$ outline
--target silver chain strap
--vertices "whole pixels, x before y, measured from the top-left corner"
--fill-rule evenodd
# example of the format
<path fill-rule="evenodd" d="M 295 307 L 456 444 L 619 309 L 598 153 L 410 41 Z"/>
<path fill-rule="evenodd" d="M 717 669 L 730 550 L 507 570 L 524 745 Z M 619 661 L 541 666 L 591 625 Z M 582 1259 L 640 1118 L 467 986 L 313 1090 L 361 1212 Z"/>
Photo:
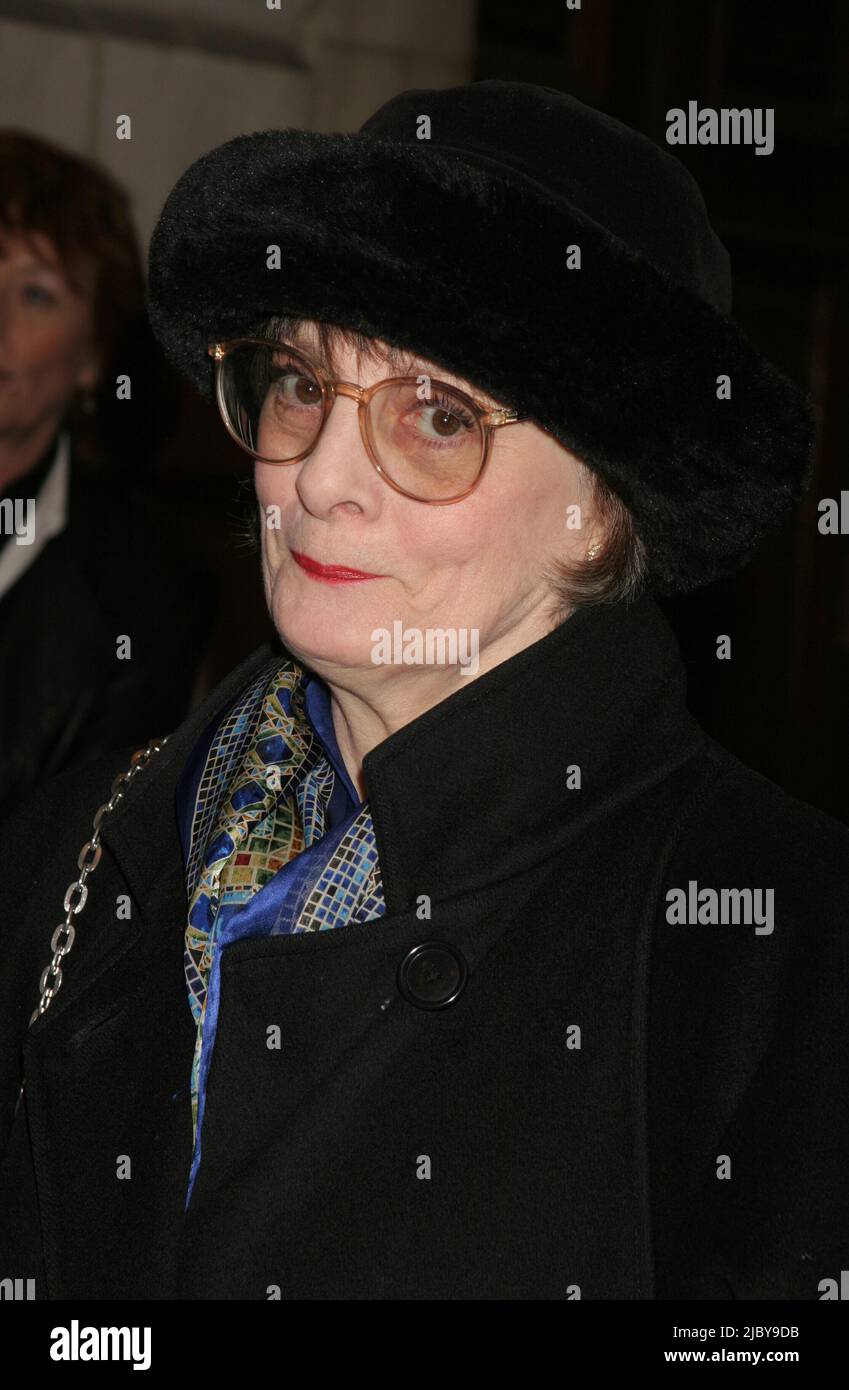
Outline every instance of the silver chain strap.
<path fill-rule="evenodd" d="M 73 920 L 85 907 L 88 896 L 88 879 L 100 862 L 102 851 L 100 836 L 103 819 L 114 810 L 124 795 L 128 785 L 148 763 L 153 754 L 159 751 L 168 740 L 167 736 L 153 740 L 133 754 L 130 767 L 117 775 L 112 784 L 110 799 L 99 807 L 94 816 L 92 835 L 81 849 L 77 863 L 80 873 L 67 889 L 63 901 L 65 919 L 56 928 L 51 939 L 52 958 L 42 973 L 39 982 L 40 1000 L 30 1017 L 28 1027 L 32 1025 L 49 1006 L 62 984 L 61 962 L 72 948 L 76 932 Z M 23 1079 L 16 1104 L 16 1111 L 25 1087 Z"/>

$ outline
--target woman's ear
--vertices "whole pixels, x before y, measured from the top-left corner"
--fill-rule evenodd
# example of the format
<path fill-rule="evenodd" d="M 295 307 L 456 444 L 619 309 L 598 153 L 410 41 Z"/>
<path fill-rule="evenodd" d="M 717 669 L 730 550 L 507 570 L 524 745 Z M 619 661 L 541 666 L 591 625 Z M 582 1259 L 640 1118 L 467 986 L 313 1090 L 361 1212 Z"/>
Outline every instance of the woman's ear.
<path fill-rule="evenodd" d="M 80 390 L 95 390 L 100 383 L 103 372 L 103 365 L 99 354 L 96 350 L 92 349 L 83 360 L 77 375 L 77 385 Z"/>

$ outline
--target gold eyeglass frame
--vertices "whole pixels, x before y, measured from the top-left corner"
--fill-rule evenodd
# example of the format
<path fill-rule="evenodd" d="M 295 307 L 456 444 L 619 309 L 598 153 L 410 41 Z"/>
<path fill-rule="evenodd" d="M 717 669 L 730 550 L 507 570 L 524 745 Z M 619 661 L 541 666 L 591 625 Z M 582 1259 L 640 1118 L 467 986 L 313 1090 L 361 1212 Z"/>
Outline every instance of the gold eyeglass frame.
<path fill-rule="evenodd" d="M 459 495 L 445 499 L 422 498 L 408 491 L 395 482 L 384 469 L 369 437 L 368 426 L 368 405 L 378 391 L 391 385 L 420 383 L 420 376 L 404 376 L 383 379 L 366 388 L 358 384 L 331 377 L 302 350 L 284 341 L 261 338 L 238 338 L 210 344 L 207 350 L 215 365 L 215 392 L 220 415 L 227 431 L 237 444 L 256 460 L 276 466 L 283 466 L 299 462 L 310 454 L 318 442 L 336 398 L 344 395 L 357 402 L 360 433 L 369 460 L 385 483 L 404 496 L 428 505 L 447 505 L 463 500 L 478 487 L 490 457 L 493 432 L 498 428 L 523 421 L 529 418 L 507 408 L 491 410 L 458 387 L 434 378 L 432 385 L 460 398 L 477 420 L 483 441 L 479 468 L 473 484 Z M 245 346 L 255 346 L 267 349 L 283 349 L 309 368 L 322 392 L 322 419 L 316 434 L 309 447 L 291 459 L 283 460 L 269 459 L 250 448 L 230 424 L 224 399 L 222 365 L 225 358 L 236 349 Z"/>

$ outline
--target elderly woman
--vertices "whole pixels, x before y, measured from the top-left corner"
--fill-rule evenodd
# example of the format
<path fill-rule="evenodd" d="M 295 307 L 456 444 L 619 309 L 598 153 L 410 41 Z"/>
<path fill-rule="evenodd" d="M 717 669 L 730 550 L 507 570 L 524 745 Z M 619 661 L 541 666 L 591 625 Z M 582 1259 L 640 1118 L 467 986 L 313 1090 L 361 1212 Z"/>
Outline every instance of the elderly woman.
<path fill-rule="evenodd" d="M 810 438 L 808 405 L 729 321 L 729 265 L 689 175 L 653 143 L 557 91 L 490 81 L 396 97 L 353 136 L 275 130 L 237 138 L 196 162 L 169 195 L 150 249 L 150 307 L 156 335 L 199 390 L 216 393 L 225 426 L 254 462 L 265 593 L 281 644 L 253 654 L 165 742 L 57 782 L 22 814 L 4 846 L 5 1160 L 0 1179 L 3 1269 L 35 1274 L 37 1297 L 516 1299 L 819 1298 L 847 1251 L 846 830 L 747 769 L 703 733 L 686 710 L 682 659 L 651 592 L 692 588 L 736 567 L 803 488 Z"/>

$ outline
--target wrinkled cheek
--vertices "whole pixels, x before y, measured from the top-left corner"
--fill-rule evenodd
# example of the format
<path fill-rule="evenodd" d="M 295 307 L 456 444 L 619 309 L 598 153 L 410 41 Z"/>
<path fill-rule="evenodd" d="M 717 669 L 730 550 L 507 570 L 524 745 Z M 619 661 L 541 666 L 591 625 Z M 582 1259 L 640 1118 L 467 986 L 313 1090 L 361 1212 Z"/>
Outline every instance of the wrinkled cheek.
<path fill-rule="evenodd" d="M 271 606 L 273 599 L 275 583 L 279 575 L 280 567 L 280 555 L 275 539 L 275 533 L 269 531 L 264 527 L 262 515 L 260 521 L 261 528 L 260 533 L 263 580 L 267 604 Z"/>
<path fill-rule="evenodd" d="M 273 514 L 275 503 L 280 503 L 282 498 L 275 496 L 274 480 L 269 466 L 255 460 L 254 465 L 254 488 L 262 525 L 265 526 L 265 519 L 270 510 Z"/>

